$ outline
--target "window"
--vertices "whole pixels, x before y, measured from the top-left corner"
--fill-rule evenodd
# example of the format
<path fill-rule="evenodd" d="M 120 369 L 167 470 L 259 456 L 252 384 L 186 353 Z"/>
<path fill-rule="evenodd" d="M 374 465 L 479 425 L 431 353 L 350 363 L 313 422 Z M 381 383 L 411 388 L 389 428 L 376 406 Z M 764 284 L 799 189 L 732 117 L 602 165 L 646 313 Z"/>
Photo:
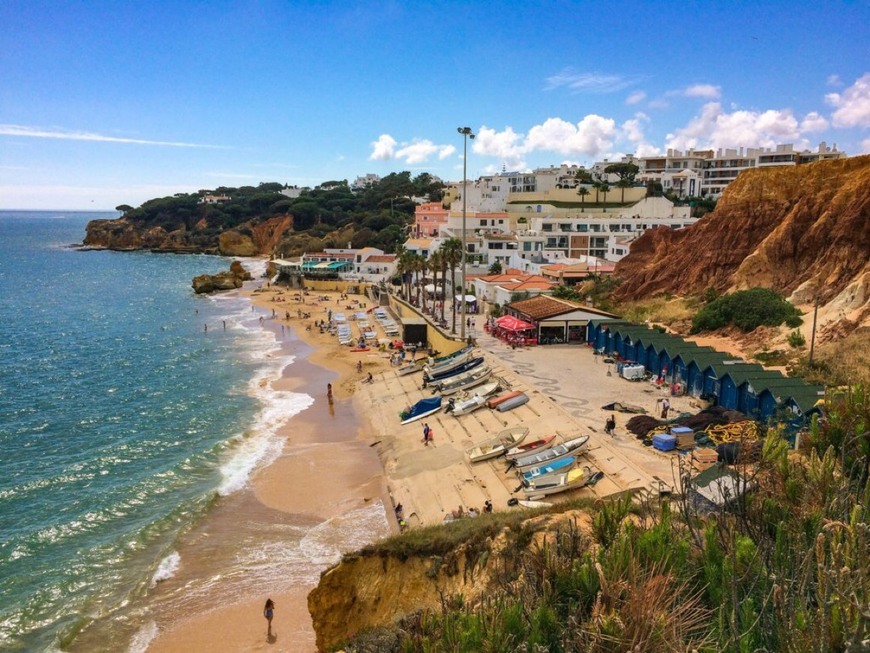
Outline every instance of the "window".
<path fill-rule="evenodd" d="M 530 242 L 524 242 L 523 245 L 523 251 L 532 251 L 532 246 L 531 248 L 532 243 Z"/>
<path fill-rule="evenodd" d="M 480 222 L 480 226 L 487 226 L 487 220 L 485 219 L 481 219 Z"/>

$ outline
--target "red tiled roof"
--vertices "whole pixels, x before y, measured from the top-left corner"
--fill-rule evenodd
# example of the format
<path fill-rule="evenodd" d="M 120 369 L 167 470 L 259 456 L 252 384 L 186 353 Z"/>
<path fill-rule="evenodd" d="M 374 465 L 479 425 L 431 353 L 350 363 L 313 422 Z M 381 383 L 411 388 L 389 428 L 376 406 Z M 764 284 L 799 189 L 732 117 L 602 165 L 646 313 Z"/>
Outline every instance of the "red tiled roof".
<path fill-rule="evenodd" d="M 397 259 L 395 255 L 372 255 L 366 258 L 365 262 L 370 263 L 388 263 L 393 262 Z"/>

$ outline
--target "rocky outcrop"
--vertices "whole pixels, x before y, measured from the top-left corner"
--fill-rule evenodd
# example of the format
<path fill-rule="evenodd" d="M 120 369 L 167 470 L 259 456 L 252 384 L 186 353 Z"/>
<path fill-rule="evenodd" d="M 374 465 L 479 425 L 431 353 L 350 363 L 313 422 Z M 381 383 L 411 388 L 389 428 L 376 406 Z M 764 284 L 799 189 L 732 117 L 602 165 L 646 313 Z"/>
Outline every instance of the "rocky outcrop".
<path fill-rule="evenodd" d="M 149 225 L 123 218 L 112 220 L 93 220 L 88 223 L 83 244 L 86 248 L 105 249 L 125 251 L 146 249 L 171 252 L 218 253 L 228 256 L 252 256 L 272 254 L 275 247 L 287 231 L 292 228 L 292 216 L 285 215 L 254 223 L 247 223 L 235 229 L 224 231 L 219 234 L 207 235 L 208 223 L 201 219 L 192 230 L 181 225 L 170 232 L 161 226 Z"/>
<path fill-rule="evenodd" d="M 520 575 L 524 548 L 534 548 L 551 539 L 557 527 L 570 523 L 589 534 L 591 521 L 587 513 L 569 510 L 563 513 L 530 518 L 519 529 L 504 528 L 460 545 L 446 554 L 363 552 L 349 556 L 337 565 L 322 574 L 318 586 L 308 595 L 308 605 L 316 635 L 318 650 L 330 650 L 360 631 L 379 626 L 390 626 L 409 614 L 429 610 L 440 610 L 443 601 L 461 595 L 466 605 L 472 605 L 498 592 Z M 530 540 L 524 539 L 529 532 L 536 532 Z"/>
<path fill-rule="evenodd" d="M 686 230 L 658 229 L 646 232 L 632 245 L 631 253 L 617 265 L 615 274 L 622 280 L 615 297 L 622 300 L 640 299 L 661 294 L 684 295 L 701 292 L 710 287 L 720 292 L 759 286 L 775 289 L 799 304 L 811 302 L 817 293 L 822 305 L 836 301 L 863 315 L 866 302 L 862 280 L 870 271 L 870 155 L 793 167 L 748 170 L 728 186 L 715 211 Z M 857 296 L 864 299 L 863 306 L 854 306 Z"/>
<path fill-rule="evenodd" d="M 250 273 L 237 261 L 233 261 L 229 271 L 211 275 L 206 274 L 195 276 L 191 284 L 196 294 L 205 294 L 221 290 L 229 290 L 242 287 L 244 281 L 252 278 Z"/>

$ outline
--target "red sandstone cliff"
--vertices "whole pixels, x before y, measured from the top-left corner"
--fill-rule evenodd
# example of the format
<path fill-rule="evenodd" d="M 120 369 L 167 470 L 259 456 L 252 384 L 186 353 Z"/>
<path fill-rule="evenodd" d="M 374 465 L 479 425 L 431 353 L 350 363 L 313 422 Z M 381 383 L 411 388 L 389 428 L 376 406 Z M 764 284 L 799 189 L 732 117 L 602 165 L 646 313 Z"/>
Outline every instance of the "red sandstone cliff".
<path fill-rule="evenodd" d="M 657 229 L 647 232 L 633 244 L 630 254 L 617 265 L 615 274 L 622 280 L 615 297 L 622 300 L 640 299 L 659 294 L 687 295 L 712 287 L 721 292 L 758 286 L 776 289 L 798 304 L 810 303 L 817 289 L 820 301 L 836 319 L 849 319 L 855 326 L 870 324 L 870 155 L 800 166 L 745 171 L 726 190 L 713 213 L 684 230 Z"/>

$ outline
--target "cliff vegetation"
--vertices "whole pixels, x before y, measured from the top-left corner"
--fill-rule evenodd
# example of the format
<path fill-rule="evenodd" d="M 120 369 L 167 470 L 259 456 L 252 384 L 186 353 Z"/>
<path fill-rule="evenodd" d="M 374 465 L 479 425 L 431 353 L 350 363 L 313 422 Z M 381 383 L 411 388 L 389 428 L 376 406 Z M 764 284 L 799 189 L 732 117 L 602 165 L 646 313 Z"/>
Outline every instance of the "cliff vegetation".
<path fill-rule="evenodd" d="M 704 512 L 688 484 L 685 496 L 631 501 L 628 497 L 597 506 L 567 504 L 536 512 L 486 516 L 399 536 L 350 556 L 324 574 L 308 600 L 321 650 L 394 653 L 416 651 L 527 653 L 721 651 L 865 651 L 870 644 L 870 549 L 868 463 L 870 459 L 870 399 L 863 388 L 830 400 L 828 420 L 813 425 L 801 453 L 789 452 L 781 438 L 768 438 L 758 460 L 735 468 L 745 482 L 726 507 Z"/>
<path fill-rule="evenodd" d="M 281 192 L 287 188 L 278 182 L 235 188 L 225 187 L 149 200 L 137 208 L 125 205 L 117 207 L 124 214 L 116 220 L 94 220 L 87 225 L 84 246 L 123 250 L 145 249 L 215 253 L 237 256 L 270 255 L 292 256 L 326 247 L 371 246 L 391 252 L 405 239 L 407 225 L 412 222 L 415 204 L 411 197 L 441 198 L 442 185 L 425 172 L 412 179 L 409 172 L 391 174 L 361 190 L 352 190 L 346 181 L 327 181 L 312 189 L 300 189 L 297 197 L 291 198 Z"/>

